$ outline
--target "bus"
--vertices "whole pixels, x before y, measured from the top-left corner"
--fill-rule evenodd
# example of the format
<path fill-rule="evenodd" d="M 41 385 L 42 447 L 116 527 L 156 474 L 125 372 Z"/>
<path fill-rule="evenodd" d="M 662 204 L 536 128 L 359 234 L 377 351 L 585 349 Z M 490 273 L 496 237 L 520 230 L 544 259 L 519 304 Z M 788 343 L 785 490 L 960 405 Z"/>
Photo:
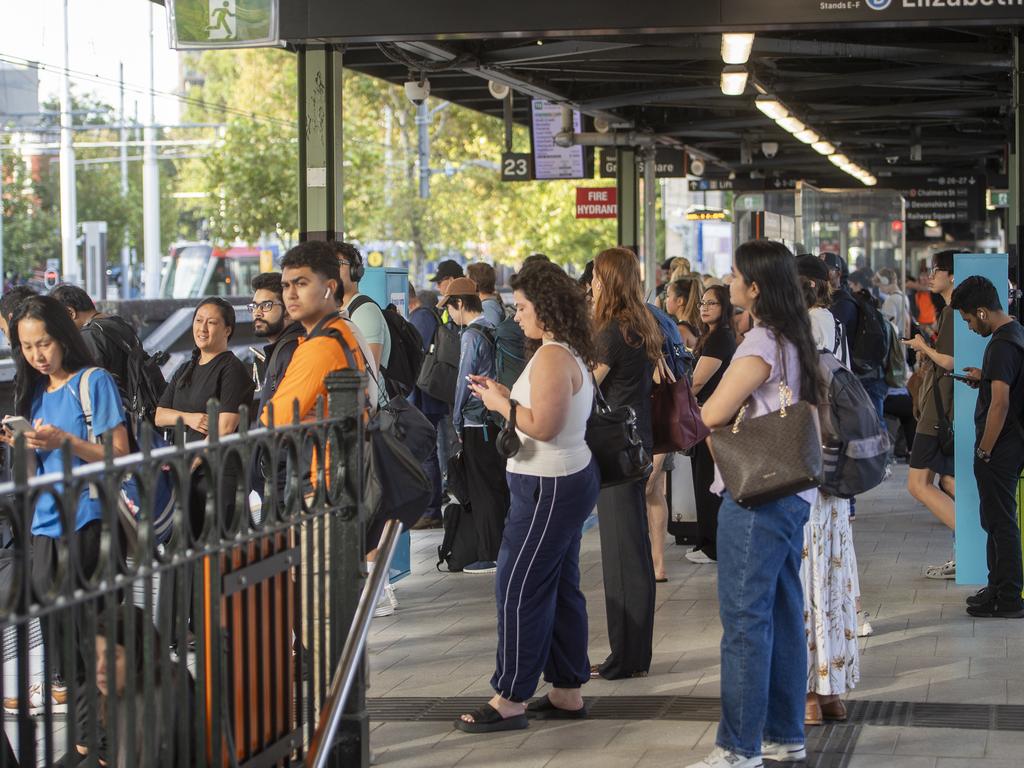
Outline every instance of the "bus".
<path fill-rule="evenodd" d="M 280 262 L 280 248 L 276 243 L 262 247 L 234 246 L 227 248 L 216 247 L 208 243 L 177 243 L 171 247 L 166 266 L 162 273 L 160 296 L 164 298 L 188 299 L 209 296 L 243 296 L 251 293 L 251 280 L 263 271 L 272 271 Z"/>

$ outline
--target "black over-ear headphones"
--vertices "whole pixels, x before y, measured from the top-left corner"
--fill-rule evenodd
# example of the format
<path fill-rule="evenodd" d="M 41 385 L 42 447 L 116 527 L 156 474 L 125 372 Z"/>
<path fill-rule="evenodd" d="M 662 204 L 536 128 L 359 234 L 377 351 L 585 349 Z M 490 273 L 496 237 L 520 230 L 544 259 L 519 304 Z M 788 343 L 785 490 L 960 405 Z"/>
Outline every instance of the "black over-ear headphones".
<path fill-rule="evenodd" d="M 355 247 L 351 248 L 352 255 L 349 262 L 350 270 L 350 276 L 353 283 L 359 283 L 362 279 L 365 273 L 365 266 L 361 254 Z"/>
<path fill-rule="evenodd" d="M 514 400 L 510 400 L 510 415 L 508 421 L 503 429 L 499 433 L 496 439 L 495 446 L 496 450 L 501 457 L 507 459 L 511 458 L 517 454 L 521 446 L 521 442 L 516 431 L 516 410 L 518 403 Z"/>

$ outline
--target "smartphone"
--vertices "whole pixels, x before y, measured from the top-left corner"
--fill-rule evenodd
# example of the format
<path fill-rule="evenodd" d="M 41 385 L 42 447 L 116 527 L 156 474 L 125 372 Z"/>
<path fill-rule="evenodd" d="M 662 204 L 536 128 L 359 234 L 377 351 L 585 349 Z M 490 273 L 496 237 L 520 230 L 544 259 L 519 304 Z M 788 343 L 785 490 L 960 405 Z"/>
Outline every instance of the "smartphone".
<path fill-rule="evenodd" d="M 966 376 L 952 372 L 948 372 L 944 374 L 954 380 L 973 385 L 980 383 L 980 382 L 967 376 Z"/>
<path fill-rule="evenodd" d="M 2 425 L 16 435 L 20 434 L 27 431 L 31 431 L 32 427 L 28 420 L 21 416 L 6 416 L 3 420 Z"/>

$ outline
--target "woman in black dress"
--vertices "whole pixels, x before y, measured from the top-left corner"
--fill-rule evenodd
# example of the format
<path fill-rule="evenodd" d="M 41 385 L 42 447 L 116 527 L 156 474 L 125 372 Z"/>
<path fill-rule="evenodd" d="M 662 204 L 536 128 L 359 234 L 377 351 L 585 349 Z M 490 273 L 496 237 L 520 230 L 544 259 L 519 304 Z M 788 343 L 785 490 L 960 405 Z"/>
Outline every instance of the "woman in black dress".
<path fill-rule="evenodd" d="M 692 386 L 699 404 L 703 405 L 714 391 L 730 363 L 737 346 L 731 319 L 734 313 L 727 286 L 713 286 L 703 293 L 700 303 L 701 334 L 695 349 L 697 357 Z M 714 462 L 705 439 L 695 446 L 692 455 L 692 473 L 697 516 L 698 541 L 694 549 L 686 553 L 686 559 L 699 564 L 712 563 L 717 560 L 716 544 L 717 520 L 721 498 L 709 490 L 714 478 Z"/>
<path fill-rule="evenodd" d="M 597 499 L 609 640 L 612 651 L 603 663 L 592 667 L 592 675 L 612 679 L 646 675 L 651 662 L 655 599 L 655 583 L 645 496 L 645 479 L 604 489 Z M 639 435 L 649 453 L 653 447 L 651 400 L 654 367 L 662 356 L 662 333 L 644 302 L 638 259 L 632 251 L 620 247 L 601 252 L 595 260 L 592 286 L 597 358 L 594 374 L 605 400 L 612 406 L 630 405 L 636 413 Z"/>
<path fill-rule="evenodd" d="M 195 344 L 191 358 L 175 372 L 160 401 L 155 416 L 157 427 L 173 427 L 180 419 L 186 427 L 186 440 L 191 441 L 206 440 L 210 431 L 207 414 L 207 403 L 214 398 L 221 405 L 216 432 L 222 437 L 238 430 L 241 405 L 251 406 L 255 387 L 246 366 L 227 348 L 235 326 L 234 308 L 219 296 L 203 299 L 193 315 L 193 333 Z M 203 530 L 208 482 L 208 466 L 197 457 L 193 464 L 189 511 L 193 536 L 199 536 Z M 233 507 L 229 500 L 234 498 L 240 467 L 225 466 L 221 473 L 221 489 L 226 502 L 223 506 L 224 514 L 230 518 Z"/>

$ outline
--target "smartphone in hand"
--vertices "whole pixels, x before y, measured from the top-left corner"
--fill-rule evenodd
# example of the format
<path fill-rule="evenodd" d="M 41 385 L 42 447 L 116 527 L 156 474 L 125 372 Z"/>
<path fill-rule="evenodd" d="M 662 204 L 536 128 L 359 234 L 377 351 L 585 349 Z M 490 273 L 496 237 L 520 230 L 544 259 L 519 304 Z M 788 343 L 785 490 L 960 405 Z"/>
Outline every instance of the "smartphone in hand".
<path fill-rule="evenodd" d="M 943 374 L 953 379 L 973 386 L 979 384 L 979 381 L 970 377 L 952 372 L 947 372 Z"/>
<path fill-rule="evenodd" d="M 15 435 L 32 430 L 32 426 L 28 420 L 21 416 L 5 416 L 1 424 Z"/>

